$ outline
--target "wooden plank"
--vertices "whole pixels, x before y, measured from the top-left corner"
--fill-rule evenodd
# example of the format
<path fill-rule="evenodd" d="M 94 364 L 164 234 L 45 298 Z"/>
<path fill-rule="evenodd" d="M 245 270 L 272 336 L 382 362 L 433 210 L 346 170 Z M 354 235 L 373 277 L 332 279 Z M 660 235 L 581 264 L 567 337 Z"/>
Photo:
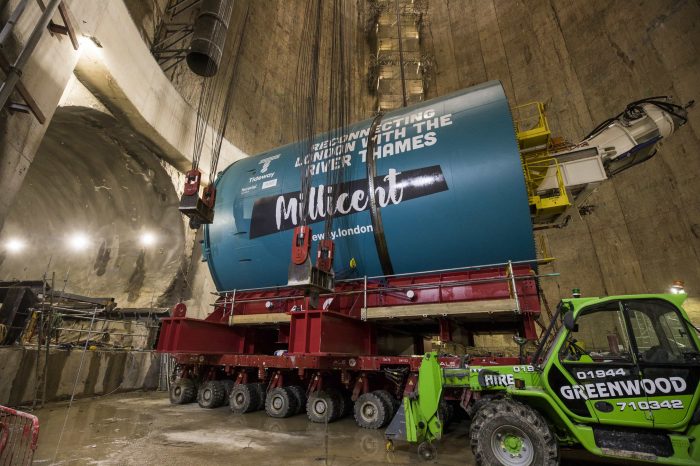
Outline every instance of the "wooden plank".
<path fill-rule="evenodd" d="M 258 325 L 269 324 L 288 323 L 291 321 L 291 317 L 285 313 L 267 313 L 263 314 L 233 315 L 229 320 L 229 325 Z"/>
<path fill-rule="evenodd" d="M 45 116 L 34 99 L 33 98 L 20 79 L 14 87 L 27 104 L 40 124 L 44 124 L 46 120 Z M 7 74 L 9 73 L 10 65 L 5 56 L 1 51 L 0 54 L 0 68 Z"/>
<path fill-rule="evenodd" d="M 461 316 L 508 313 L 513 313 L 516 308 L 515 299 L 496 299 L 494 300 L 486 300 L 446 303 L 407 305 L 367 308 L 367 319 L 415 318 L 425 316 Z"/>
<path fill-rule="evenodd" d="M 79 44 L 74 28 L 70 19 L 70 15 L 66 6 L 65 2 L 61 2 L 58 7 L 59 12 L 62 19 L 65 25 L 66 30 L 69 37 L 76 52 L 79 48 Z"/>

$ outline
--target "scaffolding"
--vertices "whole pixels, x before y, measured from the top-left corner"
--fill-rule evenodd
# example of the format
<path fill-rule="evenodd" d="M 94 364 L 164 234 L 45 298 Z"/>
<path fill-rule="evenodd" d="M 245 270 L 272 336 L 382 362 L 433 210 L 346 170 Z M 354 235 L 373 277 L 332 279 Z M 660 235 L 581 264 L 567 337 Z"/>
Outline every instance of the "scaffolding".
<path fill-rule="evenodd" d="M 201 0 L 169 0 L 160 23 L 157 29 L 151 49 L 152 54 L 164 73 L 171 71 L 186 58 L 189 46 L 188 42 L 194 30 L 193 19 L 200 6 Z"/>
<path fill-rule="evenodd" d="M 169 315 L 169 308 L 117 308 L 113 298 L 98 298 L 75 295 L 65 291 L 67 276 L 60 291 L 54 287 L 55 277 L 45 277 L 41 280 L 0 282 L 0 345 L 17 345 L 36 348 L 37 354 L 35 369 L 35 389 L 31 408 L 42 407 L 46 400 L 46 389 L 51 349 L 68 350 L 76 348 L 87 350 L 120 351 L 127 350 L 148 351 L 153 348 L 160 328 L 159 318 Z"/>

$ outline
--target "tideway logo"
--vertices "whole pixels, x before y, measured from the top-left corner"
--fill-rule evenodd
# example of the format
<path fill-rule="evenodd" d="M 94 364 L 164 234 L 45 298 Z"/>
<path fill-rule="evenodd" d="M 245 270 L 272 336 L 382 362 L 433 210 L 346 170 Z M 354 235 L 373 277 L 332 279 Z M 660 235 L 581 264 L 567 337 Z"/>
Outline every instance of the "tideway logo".
<path fill-rule="evenodd" d="M 262 169 L 261 167 L 260 173 L 266 173 L 272 161 L 276 160 L 280 158 L 281 154 L 276 154 L 276 155 L 268 157 L 262 159 L 257 163 L 262 164 Z"/>
<path fill-rule="evenodd" d="M 253 238 L 291 229 L 299 224 L 305 213 L 304 209 L 308 208 L 308 220 L 312 223 L 324 220 L 328 215 L 343 216 L 365 211 L 369 208 L 370 198 L 367 191 L 368 185 L 367 178 L 333 186 L 318 185 L 310 189 L 307 208 L 302 201 L 300 191 L 261 198 L 255 201 L 251 218 L 251 225 L 249 237 Z M 374 199 L 379 208 L 396 205 L 409 200 L 449 190 L 440 166 L 434 166 L 400 172 L 390 168 L 387 175 L 375 177 Z"/>

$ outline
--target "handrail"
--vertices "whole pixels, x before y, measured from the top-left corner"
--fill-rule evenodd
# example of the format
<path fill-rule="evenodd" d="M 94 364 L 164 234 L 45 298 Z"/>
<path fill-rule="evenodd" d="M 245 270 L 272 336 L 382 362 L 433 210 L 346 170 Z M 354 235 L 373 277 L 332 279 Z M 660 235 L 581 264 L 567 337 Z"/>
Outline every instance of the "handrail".
<path fill-rule="evenodd" d="M 367 276 L 366 280 L 378 280 L 390 278 L 427 275 L 440 273 L 456 272 L 474 270 L 479 270 L 488 268 L 507 267 L 510 262 L 506 262 L 482 265 L 470 266 L 442 269 L 387 275 Z M 279 286 L 275 286 L 255 288 L 226 290 L 209 293 L 213 295 L 221 295 L 234 292 L 249 292 L 273 290 L 290 289 L 285 284 Z M 548 262 L 541 259 L 530 259 L 532 260 L 511 261 L 511 265 L 542 264 Z M 358 277 L 349 279 L 337 280 L 335 284 L 347 283 L 357 281 L 365 280 L 365 277 Z"/>

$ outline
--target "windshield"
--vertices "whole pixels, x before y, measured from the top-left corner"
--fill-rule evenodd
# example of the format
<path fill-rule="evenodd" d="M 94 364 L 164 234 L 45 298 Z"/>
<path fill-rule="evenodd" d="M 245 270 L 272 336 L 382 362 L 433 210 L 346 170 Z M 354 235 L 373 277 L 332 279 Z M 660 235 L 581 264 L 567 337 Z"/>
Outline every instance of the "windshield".
<path fill-rule="evenodd" d="M 575 328 L 568 334 L 566 344 L 562 346 L 560 357 L 562 361 L 595 362 L 632 362 L 632 353 L 623 313 L 619 301 L 609 301 L 582 310 L 577 317 Z"/>
<path fill-rule="evenodd" d="M 625 301 L 625 306 L 629 316 L 631 327 L 636 343 L 639 360 L 643 362 L 662 363 L 677 363 L 700 360 L 700 355 L 683 316 L 676 307 L 662 300 Z"/>

